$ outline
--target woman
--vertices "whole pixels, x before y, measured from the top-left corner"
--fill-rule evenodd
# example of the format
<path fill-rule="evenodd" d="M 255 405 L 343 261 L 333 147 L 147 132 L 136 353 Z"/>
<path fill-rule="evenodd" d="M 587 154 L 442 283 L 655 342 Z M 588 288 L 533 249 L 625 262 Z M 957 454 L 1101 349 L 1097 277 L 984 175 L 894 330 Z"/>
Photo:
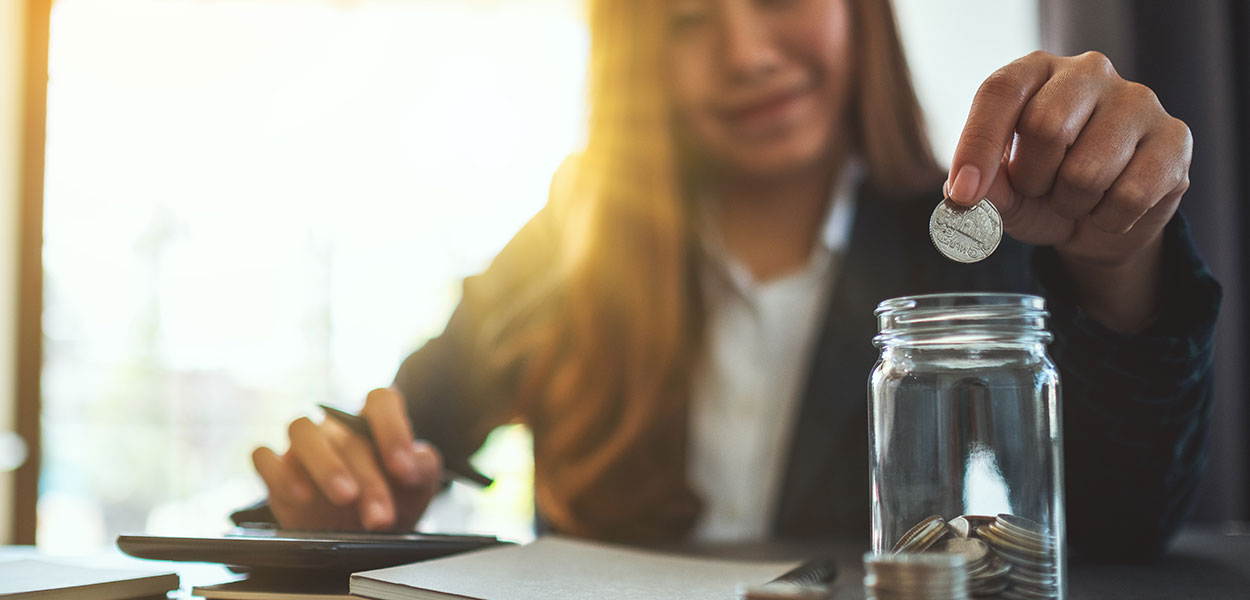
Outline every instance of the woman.
<path fill-rule="evenodd" d="M 1197 481 L 1209 402 L 1210 340 L 1219 294 L 1174 214 L 1188 183 L 1189 128 L 1165 112 L 1148 88 L 1122 80 L 1101 54 L 1064 58 L 1035 52 L 992 74 L 978 91 L 946 181 L 929 148 L 887 0 L 595 0 L 591 6 L 590 128 L 586 150 L 556 173 L 549 203 L 482 275 L 466 280 L 463 300 L 442 335 L 408 358 L 391 388 L 370 392 L 365 408 L 382 452 L 332 422 L 295 421 L 287 454 L 257 449 L 255 466 L 269 488 L 273 516 L 286 528 L 411 528 L 438 487 L 442 461 L 466 458 L 494 426 L 515 418 L 534 430 L 536 501 L 542 522 L 560 532 L 616 540 L 731 539 L 778 535 L 864 535 L 868 525 L 863 385 L 873 360 L 871 307 L 886 297 L 935 291 L 1039 291 L 1049 298 L 1057 340 L 1050 350 L 1064 373 L 1070 541 L 1080 549 L 1135 554 L 1156 553 L 1179 524 Z M 987 196 L 998 207 L 1010 236 L 989 260 L 968 267 L 943 260 L 931 249 L 924 229 L 928 213 L 943 194 L 967 206 Z"/>

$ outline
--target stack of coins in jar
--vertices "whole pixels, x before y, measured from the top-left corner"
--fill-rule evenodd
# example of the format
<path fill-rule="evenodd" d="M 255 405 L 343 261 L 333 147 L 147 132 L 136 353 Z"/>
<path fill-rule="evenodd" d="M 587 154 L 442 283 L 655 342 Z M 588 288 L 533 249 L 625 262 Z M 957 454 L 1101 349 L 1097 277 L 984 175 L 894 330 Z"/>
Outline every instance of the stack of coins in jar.
<path fill-rule="evenodd" d="M 894 547 L 894 553 L 926 553 L 960 555 L 964 558 L 970 592 L 972 596 L 1035 599 L 1057 598 L 1059 594 L 1056 543 L 1053 535 L 1033 521 L 1016 515 L 1002 514 L 995 516 L 964 515 L 945 521 L 936 514 L 916 524 Z"/>

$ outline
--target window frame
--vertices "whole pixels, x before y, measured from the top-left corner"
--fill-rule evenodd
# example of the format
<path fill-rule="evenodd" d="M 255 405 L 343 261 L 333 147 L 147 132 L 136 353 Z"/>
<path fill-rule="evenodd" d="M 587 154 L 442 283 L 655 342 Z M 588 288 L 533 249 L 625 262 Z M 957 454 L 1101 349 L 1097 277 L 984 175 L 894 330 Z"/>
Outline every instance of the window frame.
<path fill-rule="evenodd" d="M 43 280 L 42 263 L 44 169 L 45 162 L 48 62 L 52 0 L 25 0 L 24 63 L 20 85 L 22 94 L 19 171 L 17 278 L 15 422 L 17 435 L 26 443 L 27 459 L 15 472 L 11 536 L 14 543 L 35 544 L 36 512 L 41 451 L 41 397 Z"/>

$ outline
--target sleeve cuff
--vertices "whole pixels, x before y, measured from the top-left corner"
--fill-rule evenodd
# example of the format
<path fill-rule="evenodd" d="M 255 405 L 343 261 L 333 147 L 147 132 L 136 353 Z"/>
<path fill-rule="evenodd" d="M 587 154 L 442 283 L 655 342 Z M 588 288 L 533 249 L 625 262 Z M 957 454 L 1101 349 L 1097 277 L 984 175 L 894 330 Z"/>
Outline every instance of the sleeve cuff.
<path fill-rule="evenodd" d="M 1213 355 L 1214 332 L 1222 294 L 1221 288 L 1196 250 L 1184 219 L 1178 212 L 1164 229 L 1163 296 L 1160 317 L 1141 333 L 1120 333 L 1107 328 L 1077 305 L 1074 289 L 1056 252 L 1049 248 L 1038 249 L 1034 256 L 1034 268 L 1051 312 L 1051 329 L 1055 336 L 1055 352 L 1066 354 L 1064 379 L 1075 378 L 1099 382 L 1102 393 L 1086 400 L 1103 405 L 1104 410 L 1116 412 L 1124 409 L 1123 403 L 1132 402 L 1134 410 L 1141 410 L 1155 403 L 1165 412 L 1172 407 L 1175 398 L 1196 385 L 1209 371 Z"/>

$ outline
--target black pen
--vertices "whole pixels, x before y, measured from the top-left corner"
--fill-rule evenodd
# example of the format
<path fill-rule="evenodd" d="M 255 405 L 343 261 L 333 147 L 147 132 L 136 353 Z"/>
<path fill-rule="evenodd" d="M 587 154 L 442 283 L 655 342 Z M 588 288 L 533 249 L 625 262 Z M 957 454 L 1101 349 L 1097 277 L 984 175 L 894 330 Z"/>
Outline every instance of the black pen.
<path fill-rule="evenodd" d="M 820 556 L 809 560 L 788 572 L 783 574 L 772 581 L 774 583 L 790 583 L 813 586 L 832 584 L 838 574 L 836 563 L 831 556 Z"/>
<path fill-rule="evenodd" d="M 463 482 L 473 484 L 480 487 L 489 487 L 494 481 L 490 478 L 480 473 L 465 461 L 461 461 L 457 464 L 453 464 L 445 459 L 443 470 L 443 483 L 450 483 L 451 478 L 459 479 Z M 324 411 L 327 417 L 332 418 L 345 426 L 374 445 L 375 440 L 368 422 L 364 417 L 322 404 L 318 406 Z"/>

